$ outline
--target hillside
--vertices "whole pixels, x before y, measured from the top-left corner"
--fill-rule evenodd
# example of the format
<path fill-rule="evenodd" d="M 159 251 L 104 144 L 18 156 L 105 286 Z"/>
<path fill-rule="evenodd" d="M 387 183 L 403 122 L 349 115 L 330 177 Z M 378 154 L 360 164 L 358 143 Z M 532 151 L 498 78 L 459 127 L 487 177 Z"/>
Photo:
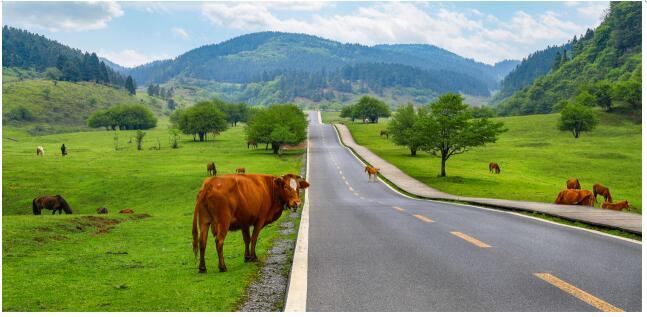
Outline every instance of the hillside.
<path fill-rule="evenodd" d="M 7 125 L 16 126 L 26 129 L 32 134 L 43 134 L 67 131 L 77 131 L 81 129 L 86 129 L 86 120 L 90 114 L 99 109 L 103 109 L 119 103 L 144 103 L 159 115 L 163 112 L 165 103 L 148 96 L 131 96 L 122 89 L 116 89 L 109 86 L 87 82 L 81 82 L 77 83 L 61 81 L 56 82 L 49 80 L 36 79 L 10 82 L 3 82 L 3 123 Z"/>
<path fill-rule="evenodd" d="M 631 114 L 636 120 L 640 120 L 641 106 L 641 2 L 612 2 L 608 13 L 601 25 L 597 27 L 593 33 L 579 39 L 572 47 L 572 57 L 558 68 L 535 80 L 533 84 L 516 93 L 502 102 L 498 107 L 499 114 L 514 115 L 540 113 L 548 113 L 559 110 L 564 101 L 583 93 L 595 94 L 594 88 L 613 98 L 612 104 L 605 108 Z"/>

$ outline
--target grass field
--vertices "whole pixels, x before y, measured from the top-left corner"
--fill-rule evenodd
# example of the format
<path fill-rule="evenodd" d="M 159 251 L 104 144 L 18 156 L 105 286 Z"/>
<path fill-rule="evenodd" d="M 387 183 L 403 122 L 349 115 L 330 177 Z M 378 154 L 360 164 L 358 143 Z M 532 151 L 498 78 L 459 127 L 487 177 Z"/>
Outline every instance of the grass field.
<path fill-rule="evenodd" d="M 296 150 L 277 157 L 263 150 L 247 150 L 242 127 L 230 129 L 214 139 L 200 144 L 185 136 L 177 149 L 169 148 L 165 122 L 160 122 L 155 130 L 147 131 L 143 151 L 137 151 L 134 143 L 128 143 L 133 131 L 118 132 L 121 150 L 114 150 L 114 132 L 98 131 L 30 137 L 25 132 L 5 127 L 3 134 L 19 141 L 3 140 L 3 282 L 2 287 L 3 311 L 233 311 L 245 295 L 245 287 L 256 277 L 260 264 L 243 262 L 243 244 L 240 232 L 231 232 L 225 243 L 225 255 L 229 272 L 218 274 L 215 244 L 209 238 L 207 257 L 208 274 L 198 274 L 191 247 L 191 226 L 195 197 L 203 179 L 207 176 L 206 163 L 212 160 L 216 162 L 219 174 L 230 173 L 238 166 L 244 166 L 249 173 L 280 174 L 299 171 L 303 150 Z M 62 194 L 75 210 L 73 215 L 54 215 L 32 216 L 31 201 L 35 196 Z M 286 212 L 282 218 L 262 231 L 257 250 L 262 260 L 273 239 L 279 237 L 279 222 L 292 221 Z M 136 219 L 115 213 L 126 207 L 151 217 Z M 45 147 L 45 157 L 37 157 L 34 150 L 39 144 Z M 62 142 L 67 145 L 69 156 L 62 158 L 59 149 Z M 95 215 L 97 207 L 108 207 L 110 215 Z M 150 150 L 158 138 L 162 144 L 162 150 Z"/>
<path fill-rule="evenodd" d="M 391 141 L 379 137 L 379 131 L 388 125 L 383 118 L 378 124 L 346 123 L 357 143 L 365 146 L 408 174 L 430 186 L 449 193 L 460 195 L 546 202 L 552 202 L 560 190 L 565 187 L 566 178 L 578 178 L 584 189 L 591 189 L 593 184 L 599 182 L 609 187 L 615 200 L 627 199 L 632 206 L 631 212 L 641 213 L 641 127 L 618 115 L 600 113 L 601 124 L 592 132 L 585 133 L 577 140 L 570 133 L 558 131 L 556 127 L 559 114 L 496 118 L 492 120 L 504 122 L 508 131 L 501 135 L 497 143 L 488 145 L 451 158 L 447 164 L 447 178 L 437 177 L 440 170 L 440 159 L 423 152 L 412 158 L 407 149 L 394 145 Z M 341 120 L 335 112 L 322 112 L 322 121 L 333 122 Z M 489 174 L 488 162 L 497 162 L 503 171 L 498 175 Z"/>

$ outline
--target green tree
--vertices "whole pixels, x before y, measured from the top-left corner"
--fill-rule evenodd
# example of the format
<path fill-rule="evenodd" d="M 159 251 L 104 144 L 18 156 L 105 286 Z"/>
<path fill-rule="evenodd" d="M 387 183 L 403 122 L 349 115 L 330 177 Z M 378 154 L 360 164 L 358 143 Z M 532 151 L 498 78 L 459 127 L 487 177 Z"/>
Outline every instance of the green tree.
<path fill-rule="evenodd" d="M 146 133 L 138 129 L 135 136 L 137 144 L 137 148 L 138 150 L 142 150 L 142 145 L 144 137 L 146 134 Z"/>
<path fill-rule="evenodd" d="M 640 111 L 642 102 L 641 83 L 639 80 L 631 79 L 632 80 L 621 81 L 616 83 L 613 88 L 613 95 L 614 99 L 619 101 L 624 104 L 628 106 L 630 110 L 636 111 Z"/>
<path fill-rule="evenodd" d="M 130 76 L 128 76 L 125 83 L 125 88 L 131 95 L 135 95 L 136 91 L 136 85 L 132 77 Z"/>
<path fill-rule="evenodd" d="M 17 121 L 30 121 L 34 119 L 34 116 L 31 110 L 24 106 L 17 106 L 9 110 L 8 114 L 7 114 L 9 119 Z"/>
<path fill-rule="evenodd" d="M 580 136 L 581 132 L 590 131 L 598 124 L 598 119 L 595 114 L 593 109 L 580 104 L 568 103 L 561 112 L 560 118 L 558 122 L 558 129 L 564 131 L 570 131 L 576 139 Z"/>
<path fill-rule="evenodd" d="M 105 110 L 99 110 L 90 115 L 87 121 L 88 126 L 94 128 L 105 127 L 114 130 L 118 127 L 122 130 L 150 129 L 156 126 L 157 120 L 152 112 L 144 106 L 139 104 L 128 105 L 127 103 L 123 105 L 117 105 Z"/>
<path fill-rule="evenodd" d="M 58 68 L 54 67 L 48 67 L 47 69 L 46 67 L 44 74 L 47 79 L 54 80 L 58 80 L 62 78 L 63 74 Z"/>
<path fill-rule="evenodd" d="M 608 80 L 600 80 L 592 85 L 589 89 L 591 94 L 594 96 L 596 105 L 602 107 L 605 111 L 610 112 L 612 105 L 612 86 Z"/>
<path fill-rule="evenodd" d="M 390 117 L 390 109 L 385 103 L 378 99 L 373 97 L 367 96 L 363 96 L 353 107 L 353 112 L 357 118 L 364 120 L 368 119 L 369 122 L 373 123 L 377 123 L 380 117 Z"/>
<path fill-rule="evenodd" d="M 562 62 L 562 56 L 560 52 L 558 51 L 557 50 L 553 65 L 553 70 L 556 70 L 561 66 Z"/>
<path fill-rule="evenodd" d="M 293 145 L 299 144 L 305 140 L 307 136 L 306 132 L 307 122 L 304 112 L 293 104 L 286 104 L 284 105 L 273 105 L 265 109 L 257 111 L 249 121 L 245 129 L 245 133 L 248 140 L 254 140 L 262 143 L 271 144 L 273 153 L 278 154 L 281 146 L 286 144 Z"/>
<path fill-rule="evenodd" d="M 478 119 L 472 119 L 469 106 L 463 103 L 463 99 L 459 94 L 449 93 L 440 96 L 436 102 L 430 104 L 428 113 L 420 119 L 420 128 L 425 138 L 423 148 L 428 151 L 433 155 L 441 157 L 441 177 L 446 177 L 446 162 L 451 157 L 465 152 L 474 147 L 482 146 L 488 143 L 493 143 L 497 140 L 497 136 L 506 130 L 501 122 L 495 123 L 486 118 Z"/>
<path fill-rule="evenodd" d="M 425 108 L 420 108 L 417 113 L 412 104 L 407 104 L 409 105 L 399 107 L 389 122 L 388 128 L 387 128 L 393 142 L 398 145 L 405 146 L 410 150 L 411 156 L 416 156 L 417 151 L 424 145 L 425 138 L 418 122 L 420 118 L 425 116 Z"/>
<path fill-rule="evenodd" d="M 587 91 L 583 89 L 575 98 L 575 102 L 576 104 L 588 107 L 593 107 L 597 105 L 597 102 L 595 96 L 594 96 Z"/>
<path fill-rule="evenodd" d="M 350 118 L 353 123 L 356 119 L 354 110 L 353 108 L 353 105 L 348 105 L 341 108 L 341 110 L 340 117 L 345 118 Z"/>
<path fill-rule="evenodd" d="M 221 132 L 227 129 L 226 115 L 223 112 L 219 110 L 213 102 L 203 101 L 185 110 L 176 110 L 177 115 L 172 115 L 171 121 L 176 123 L 178 127 L 183 133 L 193 135 L 195 140 L 196 134 L 199 138 L 199 141 L 204 141 L 208 132 Z"/>

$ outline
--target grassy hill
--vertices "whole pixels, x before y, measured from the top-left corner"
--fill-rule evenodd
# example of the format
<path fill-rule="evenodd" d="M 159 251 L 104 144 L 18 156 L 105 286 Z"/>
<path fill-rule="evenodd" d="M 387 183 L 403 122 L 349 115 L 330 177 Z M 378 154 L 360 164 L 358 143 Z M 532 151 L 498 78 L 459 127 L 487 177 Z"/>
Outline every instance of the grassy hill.
<path fill-rule="evenodd" d="M 247 150 L 241 126 L 230 129 L 213 140 L 202 143 L 194 142 L 187 136 L 182 139 L 179 149 L 169 149 L 167 122 L 160 122 L 157 128 L 147 131 L 143 151 L 137 151 L 134 143 L 128 143 L 134 131 L 118 131 L 120 150 L 115 152 L 113 138 L 116 132 L 98 131 L 28 137 L 20 131 L 4 126 L 4 137 L 22 136 L 19 142 L 3 140 L 3 197 L 2 232 L 3 260 L 2 311 L 232 311 L 245 295 L 245 288 L 258 273 L 260 264 L 243 262 L 243 241 L 239 232 L 232 232 L 226 237 L 225 252 L 229 273 L 217 273 L 217 257 L 213 240 L 209 237 L 207 257 L 208 274 L 198 274 L 191 247 L 191 225 L 196 193 L 207 175 L 206 162 L 214 160 L 220 173 L 232 173 L 237 166 L 245 166 L 248 172 L 274 174 L 299 173 L 303 150 L 290 151 L 279 157 L 262 150 Z M 52 216 L 48 211 L 39 217 L 31 215 L 31 201 L 35 196 L 61 194 L 67 199 L 74 211 L 73 215 Z M 262 260 L 275 238 L 282 236 L 280 222 L 297 221 L 286 212 L 282 218 L 262 231 L 257 249 Z M 133 219 L 115 212 L 129 207 L 139 214 L 149 214 L 149 218 Z M 34 154 L 36 145 L 44 145 L 46 153 L 42 158 Z M 58 149 L 61 143 L 67 144 L 69 155 L 62 158 Z M 97 207 L 108 207 L 110 214 L 95 215 Z M 162 150 L 149 150 L 159 139 Z"/>
<path fill-rule="evenodd" d="M 610 188 L 615 200 L 627 199 L 632 206 L 632 212 L 641 213 L 641 125 L 634 123 L 625 117 L 617 114 L 600 113 L 601 124 L 592 132 L 587 133 L 576 139 L 569 133 L 556 130 L 559 114 L 537 115 L 497 118 L 492 120 L 504 122 L 509 131 L 505 132 L 496 143 L 451 158 L 447 164 L 448 178 L 438 178 L 441 160 L 423 152 L 416 157 L 410 157 L 407 149 L 395 145 L 390 141 L 379 136 L 379 131 L 387 126 L 385 121 L 377 124 L 347 123 L 357 143 L 365 146 L 406 173 L 430 186 L 449 193 L 461 195 L 544 202 L 553 202 L 558 192 L 565 187 L 565 181 L 569 178 L 578 178 L 584 189 L 591 189 L 593 184 L 599 182 Z M 489 174 L 488 162 L 497 162 L 502 170 L 500 175 Z M 337 113 L 322 113 L 322 119 L 329 122 L 339 120 Z"/>
<path fill-rule="evenodd" d="M 117 89 L 110 86 L 87 82 L 72 82 L 35 79 L 36 80 L 8 81 L 3 82 L 3 123 L 30 131 L 33 134 L 44 134 L 58 132 L 86 130 L 86 120 L 90 114 L 99 109 L 104 109 L 116 104 L 127 103 L 141 103 L 146 105 L 159 115 L 163 113 L 166 103 L 158 98 L 141 95 L 132 96 L 122 89 Z M 10 113 L 17 108 L 25 108 L 29 113 L 29 118 L 15 119 Z M 12 70 L 11 75 L 16 73 Z"/>

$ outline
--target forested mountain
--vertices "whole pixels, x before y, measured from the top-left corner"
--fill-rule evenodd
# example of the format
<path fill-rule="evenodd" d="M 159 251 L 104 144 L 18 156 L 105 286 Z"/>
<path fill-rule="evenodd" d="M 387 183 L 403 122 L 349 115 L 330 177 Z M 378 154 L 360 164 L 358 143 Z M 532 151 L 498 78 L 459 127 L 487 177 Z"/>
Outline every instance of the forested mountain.
<path fill-rule="evenodd" d="M 82 52 L 36 34 L 4 25 L 2 32 L 2 57 L 3 67 L 15 67 L 27 69 L 33 69 L 38 72 L 44 72 L 48 70 L 50 76 L 67 81 L 91 81 L 119 86 L 124 86 L 125 79 L 118 73 L 106 66 L 104 62 L 100 61 L 95 53 Z"/>
<path fill-rule="evenodd" d="M 600 26 L 580 38 L 572 44 L 570 57 L 565 61 L 561 61 L 557 67 L 544 76 L 537 78 L 532 84 L 503 101 L 498 107 L 499 114 L 509 115 L 547 113 L 560 110 L 566 100 L 578 98 L 583 103 L 602 107 L 609 111 L 616 109 L 629 112 L 638 119 L 641 109 L 641 35 L 641 2 L 611 2 L 610 9 Z"/>

